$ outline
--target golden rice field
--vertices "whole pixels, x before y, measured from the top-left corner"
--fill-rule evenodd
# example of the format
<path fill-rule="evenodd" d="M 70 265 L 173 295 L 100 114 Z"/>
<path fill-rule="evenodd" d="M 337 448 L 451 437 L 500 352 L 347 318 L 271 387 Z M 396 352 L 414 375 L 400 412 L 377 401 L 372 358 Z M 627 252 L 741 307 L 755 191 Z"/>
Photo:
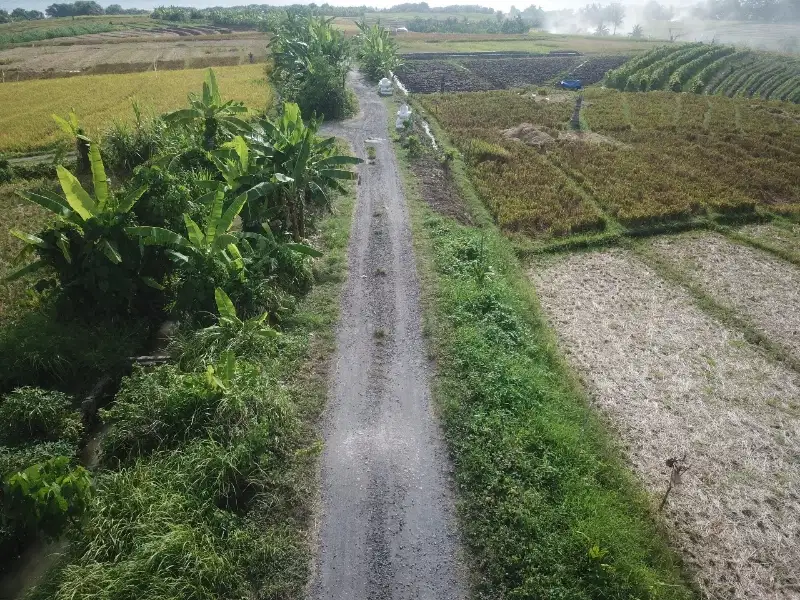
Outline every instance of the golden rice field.
<path fill-rule="evenodd" d="M 132 101 L 136 100 L 146 113 L 151 110 L 158 114 L 184 106 L 189 92 L 200 92 L 206 72 L 204 69 L 102 75 L 6 83 L 0 86 L 0 152 L 21 153 L 48 149 L 64 135 L 56 129 L 51 114 L 65 115 L 73 107 L 77 110 L 81 123 L 90 135 L 97 135 L 116 121 L 129 121 L 133 119 Z M 271 102 L 272 94 L 264 73 L 264 64 L 216 68 L 215 72 L 224 98 L 244 101 L 252 110 L 261 110 Z"/>

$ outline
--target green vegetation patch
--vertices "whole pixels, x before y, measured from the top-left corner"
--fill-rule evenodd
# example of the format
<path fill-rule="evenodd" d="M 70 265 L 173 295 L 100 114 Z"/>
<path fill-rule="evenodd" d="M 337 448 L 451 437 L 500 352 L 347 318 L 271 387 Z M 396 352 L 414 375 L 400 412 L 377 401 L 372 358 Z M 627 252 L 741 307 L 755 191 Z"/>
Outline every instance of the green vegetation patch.
<path fill-rule="evenodd" d="M 633 91 L 649 91 L 666 89 L 678 92 L 683 91 L 698 93 L 720 93 L 730 96 L 740 95 L 796 102 L 800 102 L 800 62 L 797 58 L 765 52 L 739 51 L 734 47 L 711 44 L 696 43 L 685 45 L 672 45 L 655 48 L 609 72 L 606 77 L 606 85 L 620 90 Z"/>
<path fill-rule="evenodd" d="M 453 451 L 465 534 L 482 577 L 478 590 L 487 597 L 596 599 L 687 598 L 693 596 L 681 579 L 678 564 L 651 520 L 646 497 L 626 470 L 560 356 L 508 244 L 494 230 L 464 227 L 426 212 L 415 216 L 417 239 L 429 260 L 421 269 L 430 293 L 426 323 L 434 344 L 439 372 L 436 394 L 440 402 L 449 443 Z"/>

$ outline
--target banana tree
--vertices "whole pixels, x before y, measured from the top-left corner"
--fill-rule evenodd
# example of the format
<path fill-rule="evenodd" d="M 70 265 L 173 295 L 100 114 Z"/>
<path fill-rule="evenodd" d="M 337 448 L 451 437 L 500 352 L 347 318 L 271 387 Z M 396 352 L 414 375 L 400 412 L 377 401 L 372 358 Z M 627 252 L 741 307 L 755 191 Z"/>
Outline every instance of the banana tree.
<path fill-rule="evenodd" d="M 127 215 L 147 188 L 137 189 L 119 198 L 109 190 L 102 157 L 96 144 L 89 142 L 89 160 L 91 165 L 93 196 L 86 191 L 80 181 L 67 169 L 59 164 L 56 169 L 63 196 L 47 190 L 36 192 L 20 192 L 21 196 L 49 211 L 56 217 L 56 224 L 39 236 L 13 229 L 10 233 L 27 244 L 23 256 L 37 250 L 41 258 L 12 274 L 6 279 L 13 280 L 48 266 L 54 267 L 58 270 L 66 264 L 78 267 L 88 254 L 102 254 L 111 264 L 118 265 L 125 260 L 119 246 L 120 236 Z"/>
<path fill-rule="evenodd" d="M 286 102 L 281 120 L 274 122 L 266 119 L 261 121 L 249 138 L 251 147 L 259 148 L 268 161 L 272 177 L 273 191 L 265 196 L 267 203 L 261 208 L 264 213 L 278 212 L 283 219 L 285 230 L 290 232 L 296 242 L 305 237 L 306 225 L 306 214 L 308 209 L 330 209 L 330 190 L 343 191 L 341 181 L 355 179 L 355 172 L 342 167 L 358 164 L 362 162 L 359 158 L 337 154 L 335 138 L 320 139 L 316 136 L 320 123 L 313 118 L 306 124 L 302 119 L 298 105 Z"/>
<path fill-rule="evenodd" d="M 203 147 L 207 150 L 213 150 L 216 146 L 216 138 L 220 129 L 232 135 L 249 131 L 251 126 L 238 115 L 246 114 L 248 109 L 243 103 L 231 100 L 223 103 L 213 68 L 209 69 L 201 97 L 191 93 L 189 97 L 190 108 L 178 110 L 164 116 L 164 120 L 167 124 L 188 127 L 193 127 L 199 124 L 202 126 Z"/>
<path fill-rule="evenodd" d="M 397 52 L 397 45 L 395 41 L 389 34 L 388 30 L 379 23 L 370 26 L 363 20 L 356 23 L 359 30 L 357 38 L 357 54 L 368 77 L 376 80 L 388 76 L 402 64 Z"/>
<path fill-rule="evenodd" d="M 139 239 L 146 245 L 166 247 L 166 252 L 178 265 L 181 272 L 181 281 L 178 294 L 177 309 L 193 313 L 208 311 L 213 304 L 213 291 L 219 285 L 235 281 L 244 282 L 246 278 L 245 264 L 237 244 L 237 237 L 231 233 L 235 218 L 241 211 L 247 201 L 247 194 L 241 194 L 224 210 L 224 190 L 218 189 L 214 193 L 206 220 L 206 226 L 204 230 L 188 215 L 184 214 L 186 236 L 162 227 L 142 226 L 127 227 L 126 233 Z"/>

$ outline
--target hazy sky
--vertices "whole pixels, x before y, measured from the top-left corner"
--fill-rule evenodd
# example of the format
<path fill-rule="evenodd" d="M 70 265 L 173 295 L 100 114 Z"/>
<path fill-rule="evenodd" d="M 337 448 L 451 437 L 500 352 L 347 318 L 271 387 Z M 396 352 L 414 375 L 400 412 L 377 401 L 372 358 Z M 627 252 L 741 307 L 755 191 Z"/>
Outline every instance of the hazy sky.
<path fill-rule="evenodd" d="M 173 5 L 204 7 L 215 6 L 233 6 L 253 3 L 258 4 L 290 4 L 300 0 L 291 0 L 279 2 L 264 0 L 114 0 L 98 0 L 101 5 L 105 6 L 116 2 L 126 8 L 142 8 L 151 9 L 157 6 L 175 4 Z M 430 6 L 442 6 L 450 4 L 477 4 L 507 11 L 512 4 L 521 9 L 535 3 L 542 6 L 546 10 L 550 10 L 562 8 L 576 8 L 585 4 L 591 0 L 563 0 L 537 1 L 531 0 L 520 2 L 501 0 L 482 1 L 468 0 L 447 0 L 441 1 L 427 0 Z M 8 10 L 21 6 L 27 9 L 37 9 L 42 11 L 55 0 L 0 0 L 0 8 Z M 374 6 L 380 8 L 387 8 L 404 0 L 328 0 L 329 4 L 342 6 L 365 5 Z M 326 0 L 316 0 L 317 4 L 322 4 Z M 59 2 L 69 2 L 72 0 L 56 0 Z"/>

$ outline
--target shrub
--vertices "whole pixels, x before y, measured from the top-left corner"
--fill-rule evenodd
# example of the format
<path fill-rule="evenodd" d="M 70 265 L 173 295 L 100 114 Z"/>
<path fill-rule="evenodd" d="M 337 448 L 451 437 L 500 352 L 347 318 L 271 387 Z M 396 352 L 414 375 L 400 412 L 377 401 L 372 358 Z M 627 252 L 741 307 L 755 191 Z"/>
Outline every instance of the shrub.
<path fill-rule="evenodd" d="M 11 181 L 14 177 L 14 172 L 8 160 L 0 157 L 0 183 L 7 183 Z"/>
<path fill-rule="evenodd" d="M 197 173 L 178 170 L 169 171 L 156 166 L 139 169 L 127 185 L 127 189 L 134 190 L 145 188 L 145 192 L 133 207 L 132 211 L 138 223 L 167 228 L 173 230 L 183 230 L 185 221 L 182 215 L 187 214 L 196 221 L 200 220 L 206 209 L 197 199 L 205 193 L 201 187 Z"/>
<path fill-rule="evenodd" d="M 56 215 L 56 221 L 37 236 L 15 231 L 11 232 L 26 243 L 29 251 L 36 251 L 39 259 L 8 277 L 9 281 L 46 267 L 54 274 L 61 290 L 62 308 L 71 315 L 91 319 L 121 315 L 152 315 L 161 312 L 165 301 L 161 287 L 155 282 L 163 273 L 146 271 L 149 264 L 140 244 L 128 235 L 126 228 L 133 224 L 131 210 L 145 189 L 132 190 L 125 194 L 113 194 L 109 188 L 104 166 L 98 146 L 92 142 L 89 147 L 94 198 L 85 190 L 77 177 L 60 165 L 57 170 L 63 196 L 47 191 L 23 193 L 24 197 Z"/>
<path fill-rule="evenodd" d="M 207 373 L 183 373 L 176 366 L 166 365 L 147 371 L 139 371 L 124 380 L 114 404 L 109 409 L 101 411 L 102 419 L 112 425 L 103 444 L 104 461 L 109 462 L 127 462 L 156 450 L 172 448 L 179 442 L 202 436 L 223 443 L 257 423 L 269 424 L 273 431 L 287 431 L 290 412 L 287 400 L 260 372 L 258 368 L 247 363 L 237 363 L 227 391 L 211 383 Z"/>
<path fill-rule="evenodd" d="M 5 520 L 26 529 L 37 529 L 50 539 L 59 538 L 69 524 L 77 524 L 87 509 L 93 493 L 92 482 L 88 472 L 82 467 L 71 468 L 69 458 L 61 456 L 29 467 L 23 471 L 9 476 L 3 487 L 3 510 Z"/>
<path fill-rule="evenodd" d="M 275 64 L 270 76 L 278 88 L 285 101 L 298 104 L 304 116 L 322 115 L 335 119 L 350 115 L 353 111 L 351 97 L 346 88 L 346 78 L 350 61 L 350 43 L 342 32 L 332 26 L 333 18 L 317 17 L 288 12 L 285 18 L 273 22 L 271 26 L 272 39 L 269 46 Z"/>
<path fill-rule="evenodd" d="M 23 387 L 3 396 L 0 400 L 0 444 L 9 445 L 20 445 L 30 440 L 49 441 L 60 440 L 76 442 L 80 439 L 83 429 L 80 414 L 73 409 L 71 399 L 61 392 L 44 390 L 31 387 Z"/>

